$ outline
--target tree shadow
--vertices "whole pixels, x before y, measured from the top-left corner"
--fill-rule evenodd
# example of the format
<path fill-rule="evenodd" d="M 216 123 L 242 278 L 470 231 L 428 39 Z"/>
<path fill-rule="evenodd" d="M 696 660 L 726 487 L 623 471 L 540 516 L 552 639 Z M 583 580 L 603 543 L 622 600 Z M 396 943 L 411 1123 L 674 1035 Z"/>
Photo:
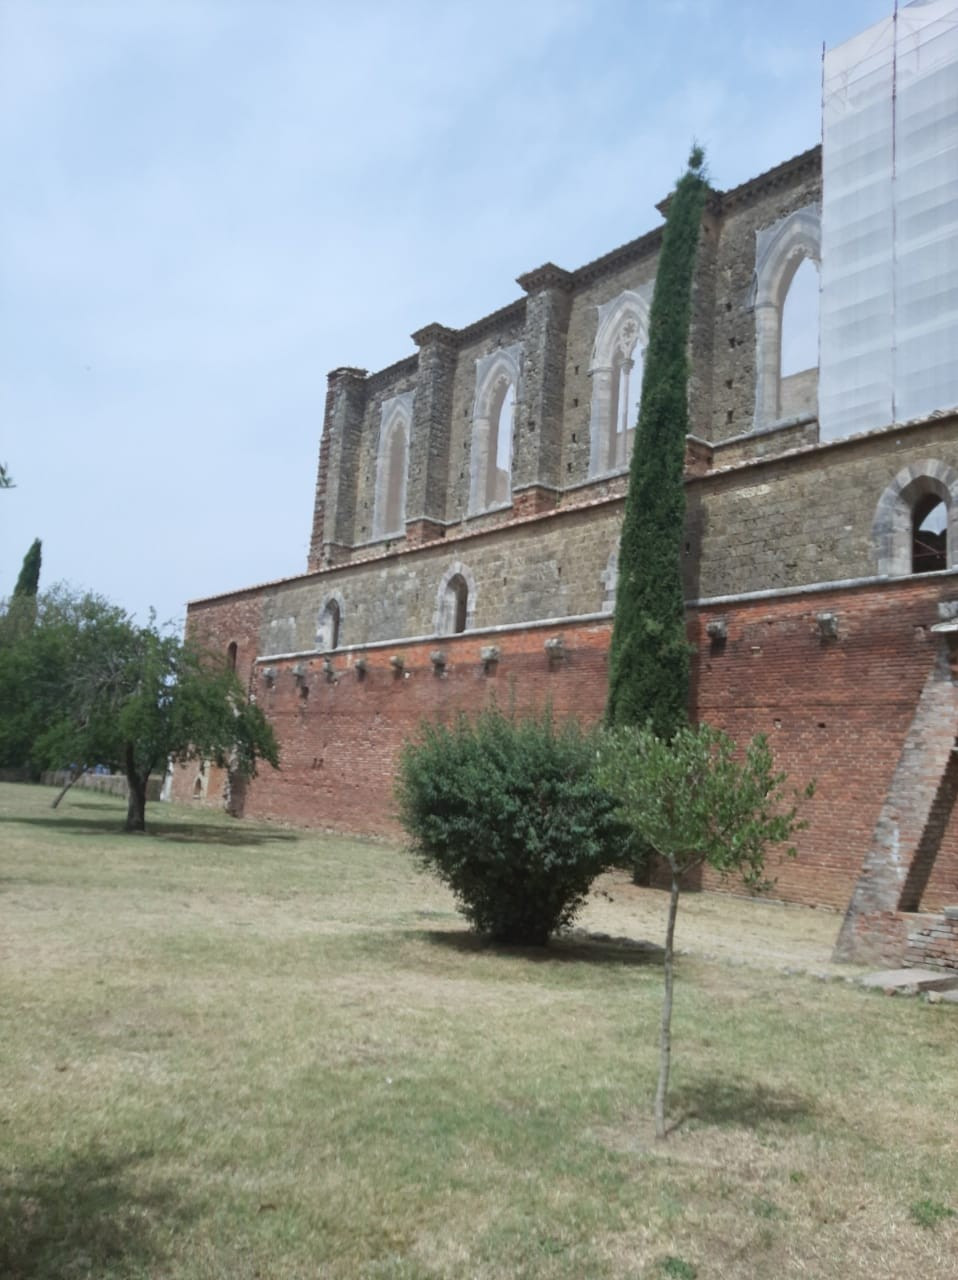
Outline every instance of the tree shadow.
<path fill-rule="evenodd" d="M 69 1276 L 152 1274 L 166 1251 L 162 1242 L 177 1234 L 170 1227 L 183 1228 L 198 1216 L 199 1206 L 186 1205 L 171 1183 L 136 1178 L 135 1166 L 151 1159 L 153 1153 L 145 1149 L 116 1157 L 96 1150 L 68 1155 L 63 1161 L 17 1169 L 0 1178 L 0 1275 L 11 1280 L 57 1280 Z"/>
<path fill-rule="evenodd" d="M 54 813 L 47 817 L 0 815 L 0 823 L 70 831 L 78 835 L 102 836 L 136 834 L 140 837 L 152 838 L 174 843 L 195 843 L 235 847 L 256 846 L 280 842 L 296 842 L 297 833 L 280 830 L 249 829 L 239 823 L 232 825 L 148 822 L 146 833 L 126 833 L 116 809 L 111 809 L 108 817 L 85 817 Z"/>
<path fill-rule="evenodd" d="M 757 1129 L 769 1124 L 803 1124 L 816 1114 L 813 1100 L 787 1089 L 775 1089 L 745 1080 L 732 1080 L 719 1076 L 706 1076 L 670 1090 L 670 1108 L 677 1117 L 670 1126 L 670 1131 L 675 1130 L 691 1119 L 716 1125 Z"/>
<path fill-rule="evenodd" d="M 414 936 L 432 945 L 449 949 L 464 954 L 490 953 L 522 959 L 532 963 L 567 963 L 571 962 L 621 966 L 662 966 L 663 948 L 655 944 L 643 941 L 580 933 L 553 938 L 546 947 L 532 946 L 524 947 L 499 944 L 487 937 L 474 932 L 459 930 L 417 930 Z"/>

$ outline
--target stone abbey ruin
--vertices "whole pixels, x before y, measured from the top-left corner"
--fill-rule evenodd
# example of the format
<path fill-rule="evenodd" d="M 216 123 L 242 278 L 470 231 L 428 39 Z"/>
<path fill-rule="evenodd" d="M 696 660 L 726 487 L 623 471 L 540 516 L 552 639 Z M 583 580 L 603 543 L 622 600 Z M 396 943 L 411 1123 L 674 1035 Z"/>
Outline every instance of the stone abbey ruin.
<path fill-rule="evenodd" d="M 958 968 L 958 665 L 958 6 L 951 0 L 916 2 L 825 55 L 822 144 L 731 190 L 711 192 L 702 220 L 693 297 L 684 569 L 693 676 L 690 712 L 744 739 L 761 730 L 795 783 L 818 780 L 796 859 L 773 864 L 777 897 L 844 910 L 840 955 Z M 548 262 L 518 278 L 522 296 L 461 330 L 430 323 L 413 335 L 416 353 L 382 371 L 338 367 L 329 376 L 308 567 L 302 575 L 192 602 L 187 628 L 228 656 L 275 726 L 283 764 L 241 788 L 214 767 L 178 771 L 176 798 L 354 832 L 394 834 L 393 763 L 400 743 L 423 719 L 476 710 L 490 700 L 598 719 L 603 712 L 619 533 L 661 227 L 571 271 Z M 795 367 L 790 304 L 804 275 L 818 308 L 817 353 Z"/>

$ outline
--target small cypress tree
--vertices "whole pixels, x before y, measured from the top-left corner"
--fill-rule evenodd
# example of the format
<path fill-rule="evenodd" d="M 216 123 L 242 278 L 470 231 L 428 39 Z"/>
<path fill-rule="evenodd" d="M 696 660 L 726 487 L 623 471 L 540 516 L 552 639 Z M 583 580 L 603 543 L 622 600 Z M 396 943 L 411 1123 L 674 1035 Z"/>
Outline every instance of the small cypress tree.
<path fill-rule="evenodd" d="M 33 541 L 23 560 L 22 565 L 13 593 L 14 597 L 21 598 L 36 598 L 38 590 L 42 556 L 41 551 L 42 547 L 41 540 L 38 538 Z"/>
<path fill-rule="evenodd" d="M 606 720 L 611 726 L 650 724 L 657 735 L 668 740 L 686 720 L 689 683 L 689 654 L 685 631 L 681 560 L 685 507 L 683 473 L 688 417 L 688 341 L 691 306 L 691 286 L 702 213 L 708 189 L 701 148 L 693 147 L 685 175 L 678 182 L 669 207 L 650 312 L 648 348 L 643 376 L 640 411 L 630 470 L 629 488 L 620 542 L 616 604 L 611 645 Z"/>

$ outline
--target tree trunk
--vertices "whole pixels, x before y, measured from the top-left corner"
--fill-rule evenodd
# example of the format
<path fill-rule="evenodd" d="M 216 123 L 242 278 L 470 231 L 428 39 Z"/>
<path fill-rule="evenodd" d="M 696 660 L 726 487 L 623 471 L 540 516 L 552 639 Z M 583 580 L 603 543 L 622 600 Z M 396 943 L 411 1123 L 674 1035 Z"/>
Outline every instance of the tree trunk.
<path fill-rule="evenodd" d="M 68 779 L 51 804 L 51 809 L 56 809 L 67 792 L 79 779 L 87 771 L 85 766 L 72 770 Z"/>
<path fill-rule="evenodd" d="M 659 1076 L 654 1105 L 655 1131 L 657 1139 L 664 1140 L 666 1136 L 665 1112 L 671 1056 L 671 1021 L 673 998 L 673 948 L 675 924 L 680 892 L 679 880 L 673 867 L 664 958 L 665 991 L 663 1004 L 660 1037 L 660 1053 Z"/>
<path fill-rule="evenodd" d="M 127 817 L 125 827 L 126 832 L 145 832 L 145 811 L 148 777 L 148 773 L 141 777 L 136 767 L 132 744 L 128 744 L 126 750 L 126 774 L 129 792 Z"/>

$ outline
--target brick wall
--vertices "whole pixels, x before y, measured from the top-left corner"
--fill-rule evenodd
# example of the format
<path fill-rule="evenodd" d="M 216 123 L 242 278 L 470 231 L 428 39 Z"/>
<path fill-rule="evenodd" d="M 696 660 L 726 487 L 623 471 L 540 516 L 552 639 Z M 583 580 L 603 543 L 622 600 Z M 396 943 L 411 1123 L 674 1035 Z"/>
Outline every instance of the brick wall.
<path fill-rule="evenodd" d="M 905 964 L 912 967 L 935 968 L 949 972 L 958 971 L 958 917 L 942 915 L 903 916 L 906 934 Z"/>
<path fill-rule="evenodd" d="M 761 731 L 768 735 L 778 764 L 798 788 L 815 778 L 817 794 L 802 808 L 811 825 L 798 839 L 798 858 L 771 857 L 776 897 L 844 909 L 856 883 L 939 643 L 930 633 L 943 591 L 955 592 L 954 580 L 943 577 L 800 595 L 690 611 L 689 636 L 695 647 L 692 711 L 741 740 Z M 569 622 L 556 627 L 524 627 L 489 635 L 466 635 L 332 655 L 335 680 L 327 680 L 320 657 L 307 661 L 305 681 L 293 676 L 293 659 L 272 663 L 276 675 L 270 688 L 259 665 L 252 689 L 276 728 L 282 747 L 282 771 L 267 770 L 248 787 L 247 814 L 370 834 L 396 835 L 392 796 L 393 767 L 399 746 L 423 718 L 440 718 L 479 709 L 491 699 L 523 709 L 552 701 L 557 713 L 598 721 L 604 705 L 609 624 Z M 951 813 L 921 907 L 925 910 L 958 900 L 958 819 Z M 241 622 L 240 601 L 226 600 L 218 619 L 215 605 L 206 605 L 202 618 L 221 643 Z M 543 644 L 553 634 L 563 635 L 566 658 L 550 663 Z M 720 616 L 726 620 L 727 640 L 717 645 L 706 636 L 706 623 Z M 829 611 L 838 617 L 838 636 L 823 639 L 816 616 Z M 480 659 L 481 648 L 497 644 L 501 658 L 487 674 Z M 440 647 L 447 657 L 442 676 L 436 674 L 429 655 Z M 188 778 L 177 779 L 177 799 L 189 799 Z M 399 675 L 388 660 L 401 653 L 404 664 Z M 362 677 L 355 666 L 361 656 L 368 666 Z M 210 778 L 207 796 L 214 801 L 217 787 Z"/>

